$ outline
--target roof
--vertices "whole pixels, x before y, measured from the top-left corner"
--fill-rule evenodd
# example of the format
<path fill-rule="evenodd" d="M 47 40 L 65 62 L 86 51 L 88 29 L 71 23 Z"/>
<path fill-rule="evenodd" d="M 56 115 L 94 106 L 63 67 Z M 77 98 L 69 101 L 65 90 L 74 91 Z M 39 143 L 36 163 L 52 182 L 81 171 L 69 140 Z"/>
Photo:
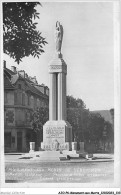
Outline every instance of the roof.
<path fill-rule="evenodd" d="M 4 89 L 14 89 L 14 87 L 11 83 L 9 79 L 5 73 L 4 76 Z"/>
<path fill-rule="evenodd" d="M 31 85 L 26 79 L 26 83 L 29 89 L 27 89 L 38 95 L 45 98 L 45 96 L 48 100 L 48 96 L 44 94 L 33 85 Z"/>
<path fill-rule="evenodd" d="M 4 70 L 5 70 L 11 75 L 15 75 L 16 73 L 7 68 L 4 68 Z"/>
<path fill-rule="evenodd" d="M 17 74 L 13 75 L 12 75 L 11 79 L 11 83 L 14 84 L 15 84 L 19 77 L 19 75 Z"/>
<path fill-rule="evenodd" d="M 111 116 L 110 110 L 97 110 L 95 111 L 90 111 L 93 113 L 99 113 L 105 120 L 106 121 L 110 122 L 112 124 L 113 123 L 112 118 L 112 114 Z"/>
<path fill-rule="evenodd" d="M 14 87 L 16 83 L 19 79 L 21 79 L 26 82 L 27 86 L 28 86 L 28 90 L 35 94 L 44 98 L 48 99 L 48 95 L 44 94 L 38 89 L 37 89 L 35 84 L 28 78 L 25 78 L 20 75 L 21 74 L 15 73 L 9 69 L 8 68 L 4 68 L 4 74 L 6 75 L 5 78 L 4 83 L 5 83 L 4 85 L 5 89 L 14 89 Z"/>

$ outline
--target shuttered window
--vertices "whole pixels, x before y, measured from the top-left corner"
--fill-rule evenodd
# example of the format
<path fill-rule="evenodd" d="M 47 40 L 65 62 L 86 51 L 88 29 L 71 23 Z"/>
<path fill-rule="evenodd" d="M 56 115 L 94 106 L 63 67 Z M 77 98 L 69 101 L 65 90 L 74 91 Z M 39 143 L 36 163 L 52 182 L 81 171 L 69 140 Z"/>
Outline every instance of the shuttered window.
<path fill-rule="evenodd" d="M 25 93 L 22 93 L 22 105 L 25 105 Z"/>
<path fill-rule="evenodd" d="M 14 92 L 14 104 L 17 105 L 18 105 L 17 96 L 17 92 Z"/>
<path fill-rule="evenodd" d="M 22 105 L 22 92 L 16 91 L 18 92 L 14 92 L 14 104 L 17 105 Z"/>

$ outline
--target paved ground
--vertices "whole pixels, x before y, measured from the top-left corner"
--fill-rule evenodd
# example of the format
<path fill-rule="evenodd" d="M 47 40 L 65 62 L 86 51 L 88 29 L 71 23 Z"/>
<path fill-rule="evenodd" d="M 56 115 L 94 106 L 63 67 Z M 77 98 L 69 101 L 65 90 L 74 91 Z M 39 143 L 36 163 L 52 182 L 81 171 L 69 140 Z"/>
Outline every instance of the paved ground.
<path fill-rule="evenodd" d="M 27 153 L 6 153 L 5 156 L 5 161 L 16 161 L 17 160 L 18 161 L 22 156 L 23 155 Z M 100 153 L 97 153 L 93 154 L 93 156 L 94 157 L 98 160 L 102 159 L 104 160 L 108 159 L 106 160 L 113 159 L 114 159 L 114 154 L 106 154 Z"/>
<path fill-rule="evenodd" d="M 80 183 L 102 183 L 106 182 L 110 183 L 113 182 L 114 170 L 114 162 L 110 160 L 113 158 L 113 155 L 101 154 L 93 154 L 95 155 L 93 156 L 97 158 L 95 161 L 76 160 L 59 162 L 47 162 L 35 161 L 28 159 L 20 159 L 18 158 L 22 156 L 20 155 L 5 155 L 5 172 L 6 182 L 9 183 L 22 183 L 26 182 L 31 183 Z"/>

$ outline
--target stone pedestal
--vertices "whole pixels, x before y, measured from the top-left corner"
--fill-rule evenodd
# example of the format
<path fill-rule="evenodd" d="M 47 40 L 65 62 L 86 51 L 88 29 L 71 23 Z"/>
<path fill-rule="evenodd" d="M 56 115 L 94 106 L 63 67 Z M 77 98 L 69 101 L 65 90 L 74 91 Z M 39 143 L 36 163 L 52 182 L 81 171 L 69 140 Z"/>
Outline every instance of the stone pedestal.
<path fill-rule="evenodd" d="M 63 121 L 48 121 L 48 123 L 47 121 L 43 127 L 43 142 L 41 144 L 41 148 L 45 150 L 52 150 L 50 151 L 56 150 L 54 151 L 63 150 L 71 150 L 72 134 L 72 128 L 70 124 L 66 121 L 67 122 Z"/>
<path fill-rule="evenodd" d="M 77 142 L 72 142 L 72 150 L 75 150 L 76 152 L 77 148 Z"/>
<path fill-rule="evenodd" d="M 34 152 L 35 150 L 35 142 L 30 142 L 30 151 L 28 152 Z"/>

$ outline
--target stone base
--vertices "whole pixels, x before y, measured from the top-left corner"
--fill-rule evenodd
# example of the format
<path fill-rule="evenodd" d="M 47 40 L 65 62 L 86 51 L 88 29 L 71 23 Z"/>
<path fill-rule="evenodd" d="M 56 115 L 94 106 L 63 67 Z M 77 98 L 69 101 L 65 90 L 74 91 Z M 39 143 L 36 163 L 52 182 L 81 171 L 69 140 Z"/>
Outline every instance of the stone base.
<path fill-rule="evenodd" d="M 43 127 L 43 142 L 41 144 L 41 149 L 46 150 L 54 151 L 63 150 L 71 150 L 72 148 L 71 141 L 72 143 L 72 128 L 70 124 L 66 121 L 47 121 Z"/>
<path fill-rule="evenodd" d="M 32 153 L 36 150 L 30 150 L 29 153 Z"/>
<path fill-rule="evenodd" d="M 30 152 L 34 151 L 35 149 L 35 142 L 30 142 Z"/>
<path fill-rule="evenodd" d="M 52 151 L 58 151 L 69 150 L 67 151 L 71 150 L 71 142 L 59 143 L 55 141 L 53 141 L 53 142 L 49 144 L 47 143 L 42 142 L 41 145 L 41 149 L 39 150 L 43 149 L 41 150 Z"/>
<path fill-rule="evenodd" d="M 66 153 L 64 154 L 59 151 L 35 151 L 37 152 L 33 152 L 26 154 L 25 154 L 20 157 L 24 159 L 26 158 L 32 160 L 34 160 L 47 161 L 45 162 L 50 161 L 56 161 L 65 160 L 69 160 L 68 157 L 68 155 Z"/>
<path fill-rule="evenodd" d="M 89 159 L 88 156 L 89 155 L 85 152 L 81 153 L 79 151 L 73 150 L 74 151 L 63 150 L 62 152 L 60 151 L 36 151 L 26 154 L 25 154 L 20 157 L 24 159 L 26 158 L 32 160 L 36 160 L 48 162 L 46 161 L 57 161 L 64 160 L 83 159 L 81 158 Z"/>
<path fill-rule="evenodd" d="M 87 152 L 82 151 L 84 152 L 74 150 L 72 151 L 63 151 L 63 154 L 65 154 L 71 158 L 69 159 L 78 158 L 78 159 L 81 158 L 86 158 Z"/>

